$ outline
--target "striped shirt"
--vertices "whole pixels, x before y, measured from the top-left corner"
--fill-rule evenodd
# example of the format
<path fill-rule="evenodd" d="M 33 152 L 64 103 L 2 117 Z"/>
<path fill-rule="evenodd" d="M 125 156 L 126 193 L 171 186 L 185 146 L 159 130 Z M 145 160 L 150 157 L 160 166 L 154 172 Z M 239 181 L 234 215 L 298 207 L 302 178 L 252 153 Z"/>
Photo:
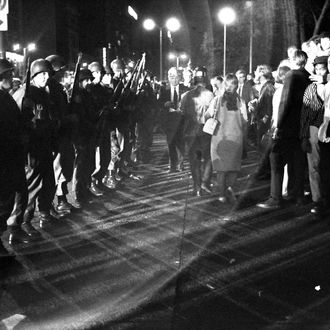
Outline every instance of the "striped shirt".
<path fill-rule="evenodd" d="M 315 83 L 311 83 L 306 89 L 304 93 L 302 110 L 301 113 L 301 123 L 300 138 L 309 138 L 309 127 L 312 126 L 319 128 L 323 121 L 324 111 L 324 102 L 320 97 L 317 92 L 317 86 Z"/>

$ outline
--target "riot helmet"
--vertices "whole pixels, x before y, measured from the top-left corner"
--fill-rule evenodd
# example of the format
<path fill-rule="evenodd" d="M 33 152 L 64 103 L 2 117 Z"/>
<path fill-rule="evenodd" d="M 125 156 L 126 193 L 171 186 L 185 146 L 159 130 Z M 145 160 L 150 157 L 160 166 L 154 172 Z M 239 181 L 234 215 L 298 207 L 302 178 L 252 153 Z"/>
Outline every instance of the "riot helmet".
<path fill-rule="evenodd" d="M 50 55 L 46 57 L 46 60 L 50 62 L 54 71 L 56 72 L 61 70 L 65 68 L 66 64 L 64 60 L 61 56 L 54 54 L 55 55 Z"/>
<path fill-rule="evenodd" d="M 53 73 L 53 69 L 51 63 L 47 60 L 41 58 L 32 62 L 31 65 L 30 72 L 31 70 L 31 79 L 35 77 L 38 74 L 42 72 L 47 72 L 51 75 Z"/>
<path fill-rule="evenodd" d="M 0 59 L 0 76 L 4 73 L 6 72 L 14 69 L 14 67 L 8 60 L 4 59 Z"/>

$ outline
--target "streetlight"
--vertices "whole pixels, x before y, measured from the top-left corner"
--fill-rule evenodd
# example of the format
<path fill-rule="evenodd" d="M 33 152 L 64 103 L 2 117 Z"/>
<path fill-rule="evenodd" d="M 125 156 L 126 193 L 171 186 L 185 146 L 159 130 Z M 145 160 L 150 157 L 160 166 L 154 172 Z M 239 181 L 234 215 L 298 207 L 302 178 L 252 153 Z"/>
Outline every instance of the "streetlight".
<path fill-rule="evenodd" d="M 163 44 L 162 46 L 163 40 L 163 26 L 158 26 L 153 19 L 149 18 L 148 18 L 144 20 L 143 25 L 144 28 L 149 31 L 154 29 L 156 26 L 159 30 L 159 42 L 160 62 L 160 81 L 164 80 L 163 79 L 163 56 L 162 52 Z M 175 32 L 180 29 L 180 24 L 179 20 L 174 17 L 171 17 L 166 21 L 165 26 L 167 30 L 171 32 Z"/>
<path fill-rule="evenodd" d="M 224 25 L 224 46 L 223 65 L 223 76 L 225 76 L 226 72 L 226 26 L 234 22 L 236 18 L 236 14 L 234 10 L 233 9 L 229 7 L 225 7 L 218 12 L 218 18 L 220 22 Z"/>
<path fill-rule="evenodd" d="M 179 66 L 180 62 L 180 58 L 183 59 L 183 60 L 188 58 L 187 54 L 183 53 L 181 54 L 171 53 L 173 52 L 169 53 L 168 57 L 171 61 L 172 60 L 176 59 L 176 68 L 178 69 L 180 65 Z"/>
<path fill-rule="evenodd" d="M 24 75 L 24 70 L 26 70 L 28 62 L 28 53 L 36 50 L 36 44 L 34 43 L 29 43 L 27 46 L 23 47 L 23 62 L 19 69 L 20 74 Z M 13 50 L 14 52 L 18 52 L 21 48 L 21 44 L 17 43 L 13 45 Z"/>
<path fill-rule="evenodd" d="M 251 0 L 250 1 L 246 1 L 246 7 L 250 9 L 250 28 L 249 53 L 249 70 L 250 74 L 252 72 L 253 62 L 252 63 L 253 55 L 253 1 Z"/>

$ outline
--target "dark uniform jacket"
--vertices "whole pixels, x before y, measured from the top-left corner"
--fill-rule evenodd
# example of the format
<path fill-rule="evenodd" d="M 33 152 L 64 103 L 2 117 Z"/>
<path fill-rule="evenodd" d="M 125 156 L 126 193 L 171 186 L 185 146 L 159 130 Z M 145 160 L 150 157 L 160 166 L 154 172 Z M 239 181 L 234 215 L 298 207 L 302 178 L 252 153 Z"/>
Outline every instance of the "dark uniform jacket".
<path fill-rule="evenodd" d="M 297 70 L 290 70 L 287 74 L 285 78 L 281 99 L 279 107 L 277 129 L 278 127 L 278 138 L 292 138 L 299 139 L 300 131 L 300 126 L 301 110 L 303 102 L 303 98 L 305 90 L 310 82 L 309 78 L 309 73 L 304 69 Z"/>
<path fill-rule="evenodd" d="M 0 90 L 0 105 L 1 103 L 0 112 L 0 193 L 4 192 L 13 187 L 15 183 L 17 167 L 24 166 L 24 150 L 22 140 L 22 119 L 20 111 L 15 101 L 7 92 Z"/>
<path fill-rule="evenodd" d="M 175 112 L 171 112 L 169 108 L 166 104 L 167 102 L 171 102 L 171 86 L 168 86 L 164 89 L 160 90 L 159 100 L 160 112 L 160 118 L 162 127 L 166 133 L 177 131 L 178 129 L 182 128 L 183 116 L 180 111 Z M 189 91 L 189 88 L 183 85 L 184 84 L 179 84 L 178 103 L 180 102 L 182 96 L 185 92 Z M 172 104 L 173 109 L 176 106 Z M 178 109 L 179 104 L 177 104 Z"/>

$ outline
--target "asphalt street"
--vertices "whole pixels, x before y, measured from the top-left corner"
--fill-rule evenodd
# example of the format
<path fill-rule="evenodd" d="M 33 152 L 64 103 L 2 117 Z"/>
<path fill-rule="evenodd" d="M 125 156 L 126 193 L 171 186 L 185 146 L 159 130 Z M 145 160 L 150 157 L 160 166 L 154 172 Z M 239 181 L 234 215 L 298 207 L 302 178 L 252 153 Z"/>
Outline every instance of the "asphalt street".
<path fill-rule="evenodd" d="M 164 136 L 158 134 L 154 139 L 151 163 L 138 165 L 134 172 L 135 178 L 126 178 L 116 189 L 90 201 L 87 207 L 57 221 L 54 225 L 41 229 L 35 220 L 34 225 L 42 233 L 42 239 L 28 245 L 7 246 L 16 257 L 8 269 L 1 269 L 0 296 L 0 329 L 213 329 L 330 329 L 330 262 L 330 230 L 329 215 L 316 217 L 309 213 L 310 202 L 307 196 L 304 206 L 288 204 L 283 208 L 273 211 L 258 208 L 254 204 L 267 198 L 269 193 L 269 181 L 254 181 L 246 177 L 255 169 L 259 156 L 255 150 L 250 150 L 243 164 L 236 189 L 238 201 L 223 205 L 217 204 L 215 194 L 192 197 L 192 183 L 187 164 L 185 172 L 167 173 L 167 150 Z"/>

